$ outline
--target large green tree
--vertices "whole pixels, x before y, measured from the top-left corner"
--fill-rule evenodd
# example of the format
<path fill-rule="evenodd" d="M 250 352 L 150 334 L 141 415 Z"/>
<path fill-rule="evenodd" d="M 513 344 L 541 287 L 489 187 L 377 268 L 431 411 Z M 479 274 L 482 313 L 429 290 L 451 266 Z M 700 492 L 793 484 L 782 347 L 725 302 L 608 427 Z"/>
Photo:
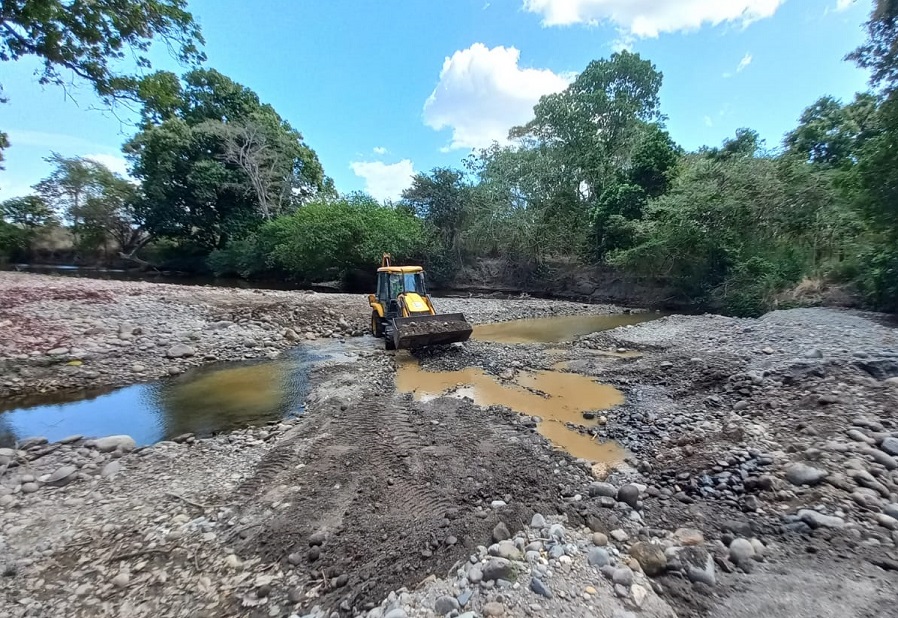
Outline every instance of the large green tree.
<path fill-rule="evenodd" d="M 270 105 L 262 103 L 254 92 L 214 70 L 194 70 L 179 80 L 171 73 L 156 73 L 142 82 L 139 91 L 143 102 L 141 131 L 124 146 L 132 165 L 132 175 L 141 182 L 143 197 L 140 209 L 153 236 L 189 242 L 205 250 L 222 247 L 232 238 L 246 234 L 264 220 L 293 208 L 316 195 L 333 193 L 333 183 L 325 174 L 315 152 L 304 141 L 302 135 L 278 115 Z"/>

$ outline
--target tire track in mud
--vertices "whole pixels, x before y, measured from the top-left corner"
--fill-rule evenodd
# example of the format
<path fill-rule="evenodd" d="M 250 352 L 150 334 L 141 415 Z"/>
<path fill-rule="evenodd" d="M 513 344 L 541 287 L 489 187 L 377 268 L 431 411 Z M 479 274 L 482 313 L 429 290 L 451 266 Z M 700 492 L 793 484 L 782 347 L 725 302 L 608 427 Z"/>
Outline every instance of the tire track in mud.
<path fill-rule="evenodd" d="M 511 527 L 527 522 L 534 511 L 556 512 L 563 499 L 551 456 L 547 455 L 545 444 L 512 413 L 484 410 L 467 401 L 443 398 L 426 403 L 413 402 L 410 396 L 378 391 L 375 385 L 392 381 L 386 370 L 379 380 L 349 367 L 355 387 L 351 398 L 318 400 L 282 444 L 278 445 L 259 464 L 255 475 L 238 489 L 242 515 L 252 522 L 238 545 L 241 553 L 282 561 L 293 552 L 307 556 L 311 534 L 322 531 L 327 535 L 318 558 L 296 566 L 307 592 L 316 589 L 310 604 L 349 614 L 372 606 L 392 591 L 404 586 L 413 587 L 432 573 L 443 577 L 452 565 L 489 540 L 490 532 L 500 518 Z M 497 498 L 510 504 L 497 512 L 488 507 Z M 271 508 L 274 502 L 290 505 L 286 508 Z"/>

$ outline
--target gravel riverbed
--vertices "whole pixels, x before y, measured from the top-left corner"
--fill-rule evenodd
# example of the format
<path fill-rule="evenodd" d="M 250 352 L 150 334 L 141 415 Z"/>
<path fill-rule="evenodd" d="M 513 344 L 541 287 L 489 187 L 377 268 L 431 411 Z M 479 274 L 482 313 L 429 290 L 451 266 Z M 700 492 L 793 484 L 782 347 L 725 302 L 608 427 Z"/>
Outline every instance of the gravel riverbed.
<path fill-rule="evenodd" d="M 415 354 L 425 371 L 476 367 L 501 379 L 536 370 L 571 371 L 615 385 L 627 395 L 625 404 L 603 412 L 603 422 L 571 426 L 601 439 L 616 439 L 633 454 L 624 464 L 594 465 L 553 449 L 535 430 L 540 420 L 498 407 L 481 409 L 465 398 L 443 397 L 420 403 L 395 391 L 397 356 L 369 337 L 349 338 L 365 330 L 370 312 L 361 296 L 247 291 L 48 278 L 0 272 L 0 320 L 13 335 L 1 343 L 3 396 L 163 377 L 204 361 L 271 356 L 293 345 L 320 345 L 323 338 L 347 340 L 344 357 L 315 367 L 304 416 L 201 440 L 190 436 L 140 449 L 125 437 L 74 436 L 55 444 L 30 439 L 0 453 L 0 616 L 363 616 L 374 618 L 454 616 L 753 617 L 897 616 L 898 554 L 898 333 L 882 316 L 829 309 L 780 310 L 756 320 L 703 316 L 672 316 L 558 343 L 510 345 L 476 341 Z M 528 317 L 612 312 L 616 308 L 527 299 L 441 299 L 440 311 L 463 311 L 474 323 Z M 176 344 L 193 348 L 193 355 L 174 357 L 167 352 Z"/>

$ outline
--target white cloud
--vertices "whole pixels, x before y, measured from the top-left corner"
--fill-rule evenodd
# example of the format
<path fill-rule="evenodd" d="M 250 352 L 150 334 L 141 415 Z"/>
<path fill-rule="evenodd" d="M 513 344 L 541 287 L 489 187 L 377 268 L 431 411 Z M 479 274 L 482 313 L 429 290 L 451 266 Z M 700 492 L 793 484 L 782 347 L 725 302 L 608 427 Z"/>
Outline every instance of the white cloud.
<path fill-rule="evenodd" d="M 563 90 L 569 83 L 569 76 L 559 75 L 547 69 L 523 68 L 519 66 L 520 51 L 513 47 L 500 46 L 490 49 L 481 43 L 475 43 L 469 48 L 457 51 L 444 61 L 438 84 L 425 103 L 423 113 L 424 123 L 435 130 L 452 129 L 452 138 L 448 149 L 485 147 L 494 141 L 505 142 L 508 131 L 512 126 L 525 123 L 532 117 L 532 109 L 541 96 Z"/>
<path fill-rule="evenodd" d="M 113 172 L 124 176 L 128 176 L 128 162 L 122 157 L 117 155 L 103 154 L 88 154 L 83 157 L 94 161 L 103 165 Z"/>
<path fill-rule="evenodd" d="M 379 201 L 400 199 L 402 191 L 410 186 L 415 172 L 412 160 L 404 159 L 394 164 L 386 164 L 380 161 L 367 161 L 351 162 L 350 167 L 355 175 L 365 179 L 365 191 Z"/>
<path fill-rule="evenodd" d="M 373 153 L 379 155 L 383 155 L 388 153 L 388 149 L 385 147 L 379 146 L 373 148 Z"/>
<path fill-rule="evenodd" d="M 753 58 L 752 54 L 746 53 L 744 57 L 740 61 L 735 72 L 739 73 L 748 67 L 752 62 Z"/>
<path fill-rule="evenodd" d="M 542 15 L 543 26 L 561 26 L 584 23 L 588 24 L 609 23 L 621 30 L 623 35 L 644 38 L 653 38 L 662 33 L 695 30 L 704 25 L 716 26 L 725 23 L 737 23 L 745 26 L 759 20 L 773 16 L 785 0 L 523 0 L 524 10 Z"/>
<path fill-rule="evenodd" d="M 714 125 L 713 121 L 711 117 L 706 115 L 705 117 L 704 115 L 704 122 L 707 127 L 713 127 Z"/>
<path fill-rule="evenodd" d="M 855 0 L 837 0 L 835 10 L 838 11 L 842 11 L 846 10 L 852 6 L 855 2 Z"/>

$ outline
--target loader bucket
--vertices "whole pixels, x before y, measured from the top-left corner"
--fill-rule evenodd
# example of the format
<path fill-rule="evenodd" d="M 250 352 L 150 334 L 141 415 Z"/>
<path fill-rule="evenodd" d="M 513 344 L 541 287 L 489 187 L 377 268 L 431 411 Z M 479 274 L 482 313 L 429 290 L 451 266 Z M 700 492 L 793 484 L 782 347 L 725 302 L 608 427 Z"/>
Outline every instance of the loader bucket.
<path fill-rule="evenodd" d="M 396 349 L 409 349 L 465 341 L 470 337 L 473 329 L 462 313 L 427 315 L 393 319 L 393 332 Z"/>

